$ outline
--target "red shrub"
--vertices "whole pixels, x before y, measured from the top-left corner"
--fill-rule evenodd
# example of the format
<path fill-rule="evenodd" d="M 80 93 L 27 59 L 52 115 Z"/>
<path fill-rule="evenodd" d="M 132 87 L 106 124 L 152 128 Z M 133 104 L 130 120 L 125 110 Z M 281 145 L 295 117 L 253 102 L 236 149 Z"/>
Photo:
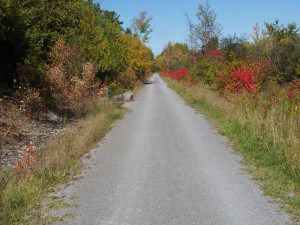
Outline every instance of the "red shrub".
<path fill-rule="evenodd" d="M 164 77 L 168 77 L 175 80 L 179 80 L 185 77 L 189 74 L 189 71 L 186 69 L 178 69 L 174 71 L 171 71 L 167 72 L 166 69 L 162 69 L 160 73 L 161 76 Z"/>
<path fill-rule="evenodd" d="M 172 79 L 179 80 L 187 76 L 189 72 L 187 69 L 177 69 L 179 70 L 171 71 L 168 73 L 168 77 Z"/>
<path fill-rule="evenodd" d="M 203 54 L 203 56 L 206 60 L 207 59 L 211 61 L 218 62 L 223 62 L 224 60 L 224 55 L 222 51 L 218 50 L 210 50 L 212 51 L 208 51 Z"/>
<path fill-rule="evenodd" d="M 268 81 L 271 75 L 272 71 L 272 67 L 270 61 L 267 59 L 262 58 L 249 63 L 247 63 L 246 66 L 247 68 L 251 68 L 252 72 L 253 70 L 253 75 L 255 76 L 257 85 L 260 86 L 256 88 L 260 88 L 265 85 Z"/>
<path fill-rule="evenodd" d="M 223 55 L 224 55 L 222 51 L 218 50 L 213 50 L 205 52 L 203 56 L 206 57 L 223 57 Z"/>
<path fill-rule="evenodd" d="M 164 68 L 163 68 L 160 73 L 161 76 L 164 77 L 168 77 L 168 73 L 166 69 Z"/>
<path fill-rule="evenodd" d="M 253 75 L 253 71 L 248 70 L 244 68 L 239 68 L 235 70 L 232 78 L 231 83 L 228 84 L 227 87 L 228 88 L 235 92 L 242 93 L 246 92 L 247 93 L 252 94 L 256 92 L 257 85 L 256 83 L 256 79 Z"/>
<path fill-rule="evenodd" d="M 289 86 L 287 92 L 287 97 L 291 100 L 300 100 L 300 79 L 296 79 L 298 80 L 294 80 Z"/>
<path fill-rule="evenodd" d="M 198 84 L 198 80 L 193 77 L 194 76 L 189 76 L 188 78 L 189 82 L 193 84 L 194 85 Z"/>
<path fill-rule="evenodd" d="M 218 86 L 218 90 L 222 90 L 223 91 L 229 88 L 230 90 L 230 84 L 234 83 L 232 82 L 234 74 L 234 70 L 235 71 L 243 66 L 242 62 L 238 60 L 233 60 L 233 61 L 227 64 L 217 72 L 218 79 L 217 82 Z"/>
<path fill-rule="evenodd" d="M 37 159 L 34 155 L 36 151 L 36 149 L 31 140 L 28 145 L 25 146 L 25 151 L 24 155 L 20 155 L 18 158 L 16 163 L 14 167 L 13 167 L 15 171 L 21 172 L 24 174 L 26 173 L 28 169 L 34 165 L 36 163 Z"/>

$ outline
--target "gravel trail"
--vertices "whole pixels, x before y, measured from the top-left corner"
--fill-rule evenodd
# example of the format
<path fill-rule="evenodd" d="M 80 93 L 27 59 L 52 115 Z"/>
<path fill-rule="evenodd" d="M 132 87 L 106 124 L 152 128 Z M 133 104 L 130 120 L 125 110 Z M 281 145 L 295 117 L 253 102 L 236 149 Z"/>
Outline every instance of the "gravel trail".
<path fill-rule="evenodd" d="M 90 152 L 90 159 L 84 159 L 86 167 L 81 178 L 62 191 L 66 201 L 77 206 L 58 210 L 56 214 L 70 213 L 75 216 L 56 224 L 71 224 L 130 225 L 246 225 L 265 225 L 288 224 L 290 219 L 287 215 L 279 211 L 279 207 L 269 198 L 264 196 L 262 192 L 249 175 L 244 172 L 240 160 L 227 145 L 226 138 L 218 134 L 203 116 L 185 104 L 181 98 L 173 91 L 167 85 L 158 75 L 154 75 L 152 79 L 157 82 L 153 84 L 146 85 L 134 102 L 125 104 L 132 111 L 127 114 L 123 120 L 117 122 L 98 147 Z"/>

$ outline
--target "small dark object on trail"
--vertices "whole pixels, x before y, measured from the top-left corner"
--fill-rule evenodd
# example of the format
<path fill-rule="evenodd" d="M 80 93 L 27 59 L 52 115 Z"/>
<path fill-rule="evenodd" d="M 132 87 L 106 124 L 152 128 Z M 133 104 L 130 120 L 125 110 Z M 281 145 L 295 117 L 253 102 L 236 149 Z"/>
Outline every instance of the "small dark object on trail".
<path fill-rule="evenodd" d="M 155 84 L 156 82 L 157 81 L 152 81 L 146 80 L 145 79 L 144 84 Z"/>

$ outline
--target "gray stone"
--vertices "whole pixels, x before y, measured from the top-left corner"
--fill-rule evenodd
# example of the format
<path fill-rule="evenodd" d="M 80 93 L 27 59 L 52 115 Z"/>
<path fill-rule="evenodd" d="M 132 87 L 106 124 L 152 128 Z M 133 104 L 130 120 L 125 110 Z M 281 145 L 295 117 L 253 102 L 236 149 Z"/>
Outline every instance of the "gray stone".
<path fill-rule="evenodd" d="M 130 93 L 125 93 L 123 94 L 124 98 L 124 101 L 133 101 L 134 99 L 134 98 L 133 94 L 129 92 Z"/>
<path fill-rule="evenodd" d="M 59 123 L 61 120 L 61 118 L 57 115 L 51 111 L 48 111 L 45 115 L 44 113 L 45 120 L 52 123 Z"/>

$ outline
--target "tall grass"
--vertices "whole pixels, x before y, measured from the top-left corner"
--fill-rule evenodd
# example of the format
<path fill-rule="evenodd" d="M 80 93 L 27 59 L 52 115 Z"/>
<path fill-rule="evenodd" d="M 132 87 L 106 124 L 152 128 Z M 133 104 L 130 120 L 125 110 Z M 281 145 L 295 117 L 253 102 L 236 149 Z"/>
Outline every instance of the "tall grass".
<path fill-rule="evenodd" d="M 29 220 L 38 219 L 39 213 L 35 215 L 37 218 L 30 217 L 25 220 L 24 216 L 30 212 L 33 208 L 39 208 L 39 202 L 46 192 L 48 188 L 58 183 L 69 179 L 79 166 L 78 162 L 82 156 L 88 152 L 104 135 L 110 129 L 110 125 L 116 120 L 122 117 L 124 110 L 116 105 L 112 105 L 105 101 L 96 100 L 89 105 L 86 117 L 69 129 L 50 141 L 48 149 L 38 155 L 37 165 L 30 169 L 24 174 L 13 171 L 0 171 L 0 224 L 23 224 L 28 222 Z"/>
<path fill-rule="evenodd" d="M 299 107 L 296 103 L 292 104 L 286 101 L 278 91 L 275 97 L 266 93 L 261 93 L 260 98 L 256 100 L 246 95 L 227 95 L 226 98 L 220 96 L 220 94 L 212 90 L 207 86 L 200 84 L 194 85 L 187 81 L 175 81 L 166 79 L 170 87 L 174 89 L 189 103 L 195 108 L 199 110 L 210 120 L 216 124 L 220 132 L 228 136 L 235 148 L 243 155 L 246 164 L 251 165 L 251 171 L 256 179 L 260 181 L 266 193 L 274 197 L 279 198 L 286 204 L 286 209 L 294 214 L 299 220 L 300 216 L 300 114 Z"/>

